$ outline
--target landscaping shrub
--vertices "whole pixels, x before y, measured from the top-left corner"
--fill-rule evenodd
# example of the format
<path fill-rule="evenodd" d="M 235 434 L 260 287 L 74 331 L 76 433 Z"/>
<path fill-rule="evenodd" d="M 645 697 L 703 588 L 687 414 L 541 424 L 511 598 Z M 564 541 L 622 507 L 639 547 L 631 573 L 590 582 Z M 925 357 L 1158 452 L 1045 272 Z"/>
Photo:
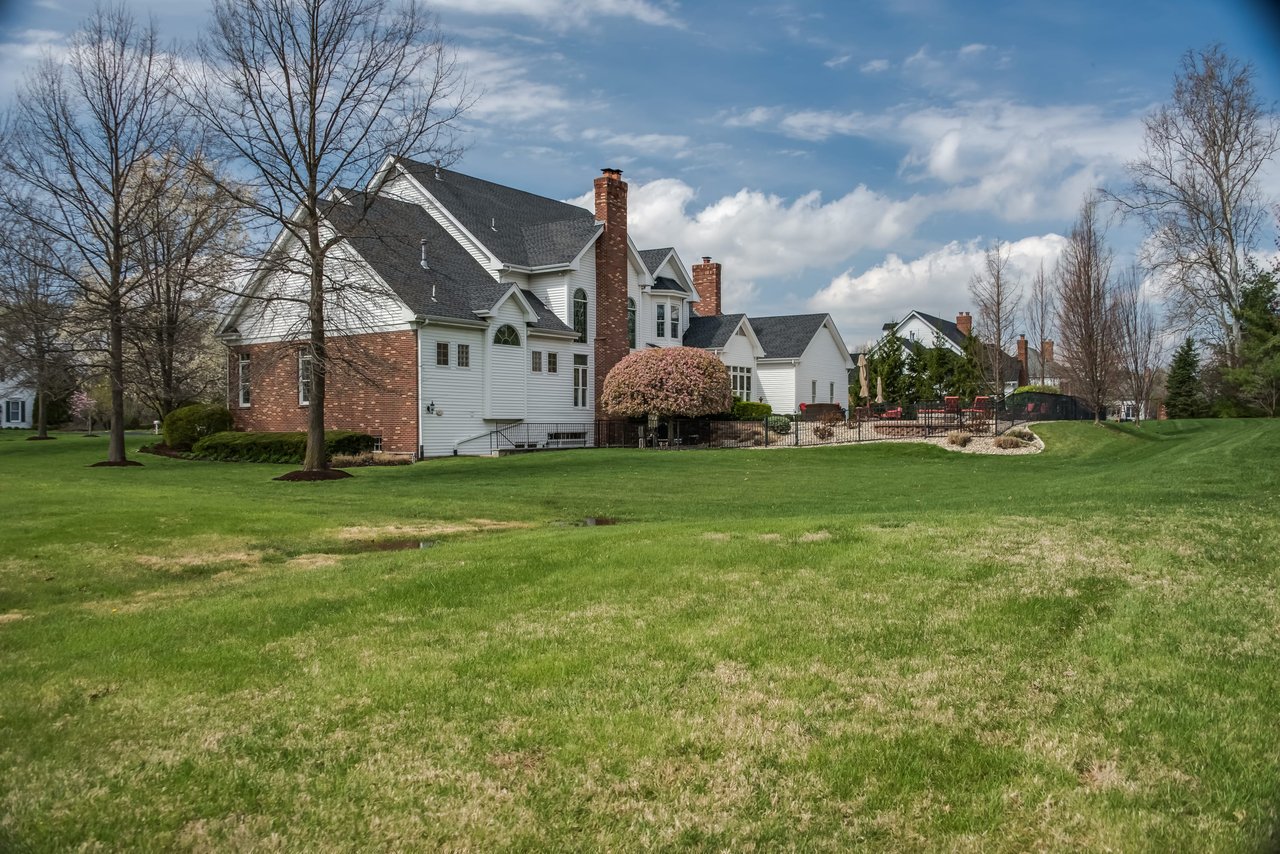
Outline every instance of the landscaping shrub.
<path fill-rule="evenodd" d="M 947 433 L 947 440 L 949 444 L 961 447 L 967 446 L 973 437 L 971 433 L 961 430 L 952 430 Z"/>
<path fill-rule="evenodd" d="M 1014 390 L 1013 394 L 1031 393 L 1054 394 L 1060 394 L 1061 390 L 1057 386 L 1045 384 L 1029 384 L 1031 385 L 1020 386 Z"/>
<path fill-rule="evenodd" d="M 1029 428 L 1018 426 L 1008 430 L 1005 435 L 1011 436 L 1030 442 L 1035 440 L 1035 435 Z"/>
<path fill-rule="evenodd" d="M 997 437 L 994 441 L 995 448 L 1006 449 L 1026 448 L 1030 444 L 1023 439 L 1010 435 L 1003 435 Z"/>
<path fill-rule="evenodd" d="M 193 455 L 201 459 L 224 461 L 275 463 L 301 463 L 305 454 L 306 434 L 302 432 L 274 433 L 242 433 L 226 431 L 207 436 L 195 443 L 192 449 Z M 326 436 L 327 448 L 331 456 L 352 456 L 372 452 L 375 442 L 373 436 L 353 431 L 327 431 Z"/>
<path fill-rule="evenodd" d="M 733 407 L 733 416 L 738 420 L 763 420 L 772 415 L 772 406 L 766 403 L 756 402 L 736 401 Z"/>
<path fill-rule="evenodd" d="M 769 430 L 779 435 L 786 435 L 790 433 L 792 427 L 790 419 L 784 416 L 778 415 L 769 415 L 767 421 L 767 425 Z"/>
<path fill-rule="evenodd" d="M 844 421 L 843 417 L 837 412 L 826 412 L 821 419 L 813 429 L 813 434 L 819 441 L 826 441 L 833 438 L 836 426 L 840 424 Z"/>
<path fill-rule="evenodd" d="M 172 449 L 181 450 L 188 450 L 201 439 L 220 432 L 232 430 L 233 422 L 231 413 L 223 406 L 208 404 L 194 404 L 174 410 L 163 421 L 163 433 L 165 444 Z"/>
<path fill-rule="evenodd" d="M 335 468 L 341 468 L 371 466 L 388 466 L 409 465 L 414 461 L 408 456 L 369 452 L 355 454 L 333 454 L 330 460 L 330 465 Z"/>

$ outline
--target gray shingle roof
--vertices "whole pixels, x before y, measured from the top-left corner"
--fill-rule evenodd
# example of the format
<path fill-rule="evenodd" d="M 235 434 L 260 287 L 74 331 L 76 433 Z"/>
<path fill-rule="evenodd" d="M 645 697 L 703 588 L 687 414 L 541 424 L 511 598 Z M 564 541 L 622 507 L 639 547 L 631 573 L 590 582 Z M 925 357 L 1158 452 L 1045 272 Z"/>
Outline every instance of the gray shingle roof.
<path fill-rule="evenodd" d="M 965 336 L 954 322 L 916 310 L 915 313 L 932 326 L 941 334 L 958 347 L 963 347 Z"/>
<path fill-rule="evenodd" d="M 511 286 L 497 281 L 420 206 L 386 198 L 376 199 L 360 216 L 365 195 L 350 192 L 351 204 L 334 204 L 327 212 L 327 219 L 408 307 L 418 315 L 479 321 L 475 312 L 489 309 Z M 563 332 L 572 331 L 529 291 L 522 291 L 539 316 L 534 328 Z M 420 266 L 422 239 L 427 241 L 426 252 L 429 269 L 425 270 Z"/>
<path fill-rule="evenodd" d="M 765 353 L 764 359 L 785 358 L 800 358 L 828 316 L 827 314 L 808 314 L 754 318 L 748 318 Z"/>
<path fill-rule="evenodd" d="M 397 161 L 411 174 L 474 236 L 504 263 L 530 267 L 570 263 L 578 255 L 596 232 L 594 213 L 577 206 L 479 179 L 443 168 L 437 170 L 431 165 L 401 158 Z"/>
<path fill-rule="evenodd" d="M 691 317 L 682 340 L 684 346 L 708 349 L 718 349 L 724 347 L 745 315 L 739 314 L 718 315 L 709 317 Z"/>
<path fill-rule="evenodd" d="M 646 249 L 638 251 L 642 260 L 650 274 L 654 274 L 666 258 L 674 251 L 672 247 L 665 247 L 663 248 Z"/>

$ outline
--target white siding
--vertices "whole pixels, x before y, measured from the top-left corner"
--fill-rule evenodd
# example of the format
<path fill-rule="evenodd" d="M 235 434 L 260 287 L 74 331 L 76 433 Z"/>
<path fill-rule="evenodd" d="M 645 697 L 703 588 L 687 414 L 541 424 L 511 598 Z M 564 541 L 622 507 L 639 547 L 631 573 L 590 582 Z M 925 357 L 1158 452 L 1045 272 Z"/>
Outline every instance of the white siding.
<path fill-rule="evenodd" d="M 486 417 L 498 419 L 524 419 L 527 412 L 527 385 L 529 373 L 528 336 L 524 315 L 518 302 L 512 297 L 502 304 L 490 319 L 484 347 L 485 355 Z M 510 324 L 519 336 L 519 346 L 499 345 L 494 343 L 494 335 L 501 326 Z"/>
<path fill-rule="evenodd" d="M 744 334 L 734 333 L 718 355 L 722 362 L 728 367 L 751 368 L 751 390 L 750 401 L 757 401 L 761 399 L 762 389 L 753 349 L 749 338 Z"/>
<path fill-rule="evenodd" d="M 790 364 L 765 364 L 761 363 L 756 366 L 760 389 L 764 395 L 760 400 L 771 405 L 774 412 L 781 414 L 794 414 L 797 410 L 795 375 L 795 368 Z"/>
<path fill-rule="evenodd" d="M 7 428 L 31 428 L 34 422 L 35 396 L 33 391 L 19 387 L 16 383 L 11 382 L 7 383 L 0 382 L 0 427 Z M 9 402 L 20 404 L 16 407 L 19 418 L 13 420 L 9 419 Z"/>
<path fill-rule="evenodd" d="M 848 355 L 825 326 L 820 328 L 807 347 L 796 370 L 796 390 L 800 401 L 823 403 L 833 402 L 847 408 L 848 400 L 848 372 L 847 363 Z M 815 380 L 817 384 L 816 402 L 810 398 Z M 834 383 L 834 396 L 828 395 Z"/>
<path fill-rule="evenodd" d="M 573 352 L 583 352 L 583 345 L 573 345 L 561 338 L 541 338 L 534 335 L 529 338 L 529 350 L 541 353 L 541 372 L 530 373 L 528 383 L 528 411 L 527 420 L 531 422 L 583 422 L 593 418 L 590 408 L 585 409 L 573 407 Z M 548 356 L 553 353 L 557 356 L 557 373 L 548 372 Z"/>
<path fill-rule="evenodd" d="M 344 280 L 350 285 L 347 289 L 332 295 L 326 307 L 326 333 L 334 335 L 359 334 L 401 328 L 412 318 L 412 314 L 400 300 L 374 277 L 356 253 L 344 244 L 339 244 L 331 252 L 326 264 L 326 275 L 332 280 Z M 301 250 L 296 250 L 288 270 L 270 274 L 256 292 L 257 298 L 248 301 L 236 325 L 244 342 L 248 343 L 302 336 L 307 330 L 306 304 L 298 301 L 306 298 L 309 290 L 308 278 L 298 272 L 296 266 L 301 264 Z"/>
<path fill-rule="evenodd" d="M 421 415 L 422 435 L 419 441 L 427 456 L 451 455 L 459 441 L 493 428 L 483 420 L 484 386 L 483 382 L 485 329 L 466 329 L 430 324 L 419 331 L 421 394 Z M 457 367 L 457 344 L 470 346 L 470 368 Z M 440 341 L 449 344 L 449 363 L 448 367 L 436 365 L 437 345 Z M 435 413 L 428 413 L 427 407 L 434 404 Z M 481 452 L 489 452 L 487 442 Z"/>
<path fill-rule="evenodd" d="M 936 339 L 940 339 L 944 345 L 955 352 L 960 353 L 960 348 L 943 336 L 939 336 L 935 329 L 914 315 L 912 315 L 898 327 L 897 336 L 905 342 L 914 340 L 927 347 L 935 347 Z"/>

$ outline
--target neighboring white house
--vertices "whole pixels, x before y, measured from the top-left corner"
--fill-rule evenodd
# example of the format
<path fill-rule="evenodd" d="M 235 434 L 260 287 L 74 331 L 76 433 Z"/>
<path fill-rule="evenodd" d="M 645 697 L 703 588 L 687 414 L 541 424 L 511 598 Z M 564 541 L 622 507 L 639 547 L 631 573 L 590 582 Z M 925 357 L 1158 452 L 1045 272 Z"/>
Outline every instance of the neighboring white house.
<path fill-rule="evenodd" d="M 749 320 L 766 354 L 756 361 L 763 401 L 770 404 L 775 412 L 790 414 L 799 412 L 803 405 L 814 403 L 834 404 L 848 408 L 848 375 L 854 364 L 847 347 L 830 316 L 826 314 L 809 314 L 753 318 Z"/>
<path fill-rule="evenodd" d="M 725 361 L 740 397 L 760 400 L 761 393 L 780 412 L 790 412 L 803 399 L 845 403 L 844 365 L 827 350 L 848 357 L 828 315 L 801 315 L 807 338 L 788 325 L 772 347 L 746 319 L 734 323 L 719 315 L 720 266 L 706 258 L 690 272 L 672 248 L 638 250 L 627 235 L 627 186 L 618 170 L 606 170 L 594 183 L 596 212 L 404 158 L 392 158 L 373 181 L 377 197 L 351 191 L 334 200 L 325 213 L 325 233 L 342 238 L 335 261 L 342 278 L 359 285 L 327 315 L 335 344 L 379 355 L 383 382 L 376 388 L 335 371 L 327 380 L 326 427 L 368 430 L 381 436 L 384 450 L 430 456 L 489 452 L 489 434 L 513 423 L 546 425 L 545 434 L 576 434 L 569 426 L 594 421 L 603 377 L 627 352 L 644 347 L 705 346 Z M 310 394 L 310 364 L 299 340 L 303 308 L 297 301 L 260 299 L 305 294 L 306 280 L 266 268 L 251 281 L 251 296 L 236 302 L 218 332 L 228 347 L 228 402 L 241 429 L 292 430 L 305 428 Z M 273 253 L 292 251 L 282 237 Z M 766 376 L 782 376 L 775 393 Z"/>
<path fill-rule="evenodd" d="M 35 400 L 35 393 L 11 378 L 6 380 L 0 380 L 0 427 L 30 429 L 33 423 Z"/>

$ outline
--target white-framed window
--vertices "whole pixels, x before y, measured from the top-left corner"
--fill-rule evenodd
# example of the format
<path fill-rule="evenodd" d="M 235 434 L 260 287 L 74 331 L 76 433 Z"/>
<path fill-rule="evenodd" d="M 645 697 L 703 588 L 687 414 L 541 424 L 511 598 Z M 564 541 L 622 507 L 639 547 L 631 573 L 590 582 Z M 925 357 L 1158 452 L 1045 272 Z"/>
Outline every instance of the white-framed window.
<path fill-rule="evenodd" d="M 574 354 L 573 359 L 573 406 L 578 407 L 587 407 L 587 402 L 588 378 L 587 379 L 588 359 L 586 355 Z"/>
<path fill-rule="evenodd" d="M 469 368 L 470 364 L 470 357 L 469 359 L 470 348 L 470 344 L 457 344 L 457 366 L 461 368 Z"/>
<path fill-rule="evenodd" d="M 23 422 L 26 420 L 25 416 L 26 400 L 7 400 L 5 408 L 5 420 L 10 423 Z"/>
<path fill-rule="evenodd" d="M 834 395 L 835 383 L 830 381 L 829 386 L 829 403 L 834 403 Z"/>
<path fill-rule="evenodd" d="M 659 303 L 655 305 L 656 313 L 656 337 L 665 337 L 666 306 L 664 303 Z"/>
<path fill-rule="evenodd" d="M 669 337 L 679 340 L 680 336 L 680 309 L 678 304 L 672 304 L 670 308 L 669 331 Z"/>
<path fill-rule="evenodd" d="M 752 401 L 752 368 L 746 367 L 730 366 L 729 370 L 730 374 L 732 393 L 743 401 Z"/>
<path fill-rule="evenodd" d="M 548 352 L 546 358 L 547 372 L 553 374 L 557 373 L 558 369 L 558 357 L 556 352 Z"/>
<path fill-rule="evenodd" d="M 495 345 L 520 347 L 520 340 L 519 335 L 513 326 L 509 324 L 503 324 L 496 330 L 493 341 Z"/>
<path fill-rule="evenodd" d="M 238 399 L 240 407 L 247 407 L 251 405 L 251 358 L 249 353 L 240 353 L 238 357 L 238 372 L 237 376 L 238 388 Z"/>
<path fill-rule="evenodd" d="M 536 373 L 542 371 L 542 351 L 531 351 L 531 370 Z"/>
<path fill-rule="evenodd" d="M 574 331 L 578 333 L 577 341 L 582 343 L 587 341 L 588 323 L 588 309 L 586 292 L 582 289 L 576 289 L 573 296 L 573 309 L 572 318 Z"/>
<path fill-rule="evenodd" d="M 635 349 L 637 345 L 637 305 L 634 299 L 629 298 L 627 301 L 627 324 L 629 347 Z"/>
<path fill-rule="evenodd" d="M 309 405 L 312 392 L 312 355 L 304 351 L 299 353 L 298 370 L 298 397 L 300 405 Z"/>
<path fill-rule="evenodd" d="M 816 403 L 817 389 L 817 381 L 812 379 L 811 384 L 811 398 L 810 403 Z"/>
<path fill-rule="evenodd" d="M 436 342 L 436 366 L 449 366 L 449 344 L 446 342 Z"/>

